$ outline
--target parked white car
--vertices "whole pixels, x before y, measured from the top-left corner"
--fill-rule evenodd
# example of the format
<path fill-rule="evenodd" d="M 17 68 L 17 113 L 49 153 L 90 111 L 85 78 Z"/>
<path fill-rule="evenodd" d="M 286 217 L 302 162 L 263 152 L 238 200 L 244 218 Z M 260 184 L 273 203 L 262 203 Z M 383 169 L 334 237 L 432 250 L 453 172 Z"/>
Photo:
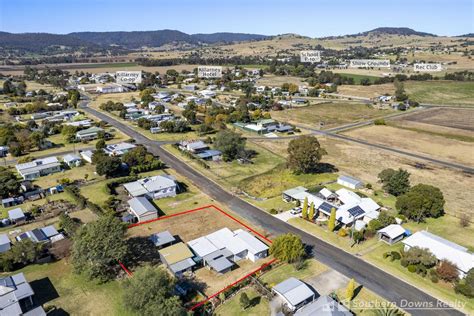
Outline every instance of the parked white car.
<path fill-rule="evenodd" d="M 301 213 L 302 212 L 302 208 L 300 207 L 296 207 L 292 209 L 291 208 L 290 212 L 292 215 L 296 215 Z"/>

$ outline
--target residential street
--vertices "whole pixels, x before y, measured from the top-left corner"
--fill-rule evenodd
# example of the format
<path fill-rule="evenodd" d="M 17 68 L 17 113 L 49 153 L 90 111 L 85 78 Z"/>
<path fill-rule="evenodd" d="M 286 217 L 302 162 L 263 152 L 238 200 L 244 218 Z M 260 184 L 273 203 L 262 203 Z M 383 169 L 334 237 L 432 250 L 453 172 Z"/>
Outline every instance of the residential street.
<path fill-rule="evenodd" d="M 424 310 L 420 309 L 410 309 L 403 305 L 405 301 L 421 304 L 425 304 L 436 307 L 442 305 L 433 297 L 357 257 L 327 243 L 290 225 L 259 209 L 227 191 L 160 147 L 161 143 L 150 140 L 127 125 L 109 116 L 88 107 L 86 101 L 82 101 L 81 108 L 99 118 L 109 123 L 148 148 L 150 152 L 158 156 L 170 167 L 186 178 L 214 199 L 225 205 L 236 213 L 274 235 L 277 235 L 290 232 L 301 236 L 303 242 L 313 249 L 312 254 L 318 260 L 346 276 L 353 278 L 359 283 L 388 300 L 395 303 L 413 315 L 464 315 L 460 312 L 452 309 Z"/>

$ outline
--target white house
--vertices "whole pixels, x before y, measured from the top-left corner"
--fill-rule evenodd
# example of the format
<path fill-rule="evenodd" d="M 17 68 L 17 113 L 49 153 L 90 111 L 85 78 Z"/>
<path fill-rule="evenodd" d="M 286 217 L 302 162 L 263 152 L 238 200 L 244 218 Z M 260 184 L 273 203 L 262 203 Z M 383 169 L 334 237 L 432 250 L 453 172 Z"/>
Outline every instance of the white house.
<path fill-rule="evenodd" d="M 166 197 L 171 197 L 176 196 L 177 190 L 177 184 L 175 180 L 172 176 L 166 175 L 159 175 L 141 179 L 136 181 L 124 184 L 124 187 L 127 191 L 132 197 L 144 196 L 145 195 L 152 199 L 158 199 Z"/>
<path fill-rule="evenodd" d="M 364 183 L 362 181 L 355 178 L 348 176 L 342 175 L 338 177 L 337 182 L 339 184 L 347 187 L 351 189 L 359 189 L 364 187 Z"/>
<path fill-rule="evenodd" d="M 48 158 L 37 159 L 30 162 L 19 164 L 15 166 L 19 174 L 26 180 L 32 180 L 37 178 L 43 176 L 53 173 L 60 172 L 61 170 L 60 163 L 56 157 L 46 157 Z"/>
<path fill-rule="evenodd" d="M 304 306 L 293 314 L 296 316 L 353 316 L 353 314 L 344 306 L 329 296 L 321 296 L 312 302 Z"/>
<path fill-rule="evenodd" d="M 138 222 L 142 222 L 158 218 L 158 211 L 150 202 L 146 197 L 142 196 L 138 197 L 134 197 L 128 201 L 130 213 L 134 215 L 137 218 Z"/>
<path fill-rule="evenodd" d="M 120 93 L 125 91 L 125 89 L 122 85 L 114 83 L 110 83 L 98 86 L 97 85 L 96 92 L 101 93 Z"/>
<path fill-rule="evenodd" d="M 32 288 L 26 279 L 23 273 L 19 273 L 14 275 L 0 278 L 1 289 L 0 294 L 0 315 L 17 316 L 24 315 L 45 316 L 46 314 L 41 306 L 35 306 L 33 299 L 34 294 L 35 294 Z"/>
<path fill-rule="evenodd" d="M 377 231 L 377 235 L 379 236 L 379 240 L 383 241 L 391 245 L 401 240 L 405 235 L 406 231 L 401 225 L 397 224 L 391 224 Z"/>
<path fill-rule="evenodd" d="M 132 149 L 136 147 L 136 145 L 130 143 L 122 142 L 121 143 L 115 144 L 111 144 L 107 145 L 104 149 L 104 152 L 108 154 L 110 156 L 121 156 Z"/>
<path fill-rule="evenodd" d="M 81 158 L 90 163 L 92 163 L 92 161 L 93 151 L 89 150 L 85 150 L 85 151 L 80 152 Z"/>
<path fill-rule="evenodd" d="M 91 127 L 86 129 L 78 131 L 76 134 L 76 139 L 80 141 L 87 141 L 96 139 L 99 137 L 99 133 L 103 133 L 105 131 L 101 128 L 97 127 Z"/>
<path fill-rule="evenodd" d="M 11 249 L 11 242 L 7 234 L 0 234 L 0 254 L 6 252 Z"/>
<path fill-rule="evenodd" d="M 272 290 L 284 303 L 291 311 L 295 311 L 308 303 L 313 301 L 315 297 L 315 293 L 303 282 L 293 277 L 291 277 L 273 287 Z"/>
<path fill-rule="evenodd" d="M 234 234 L 237 239 L 240 239 L 245 246 L 247 250 L 246 258 L 254 262 L 261 258 L 264 258 L 268 256 L 268 251 L 269 247 L 254 236 L 248 232 L 241 229 L 237 229 L 239 230 L 234 231 Z"/>
<path fill-rule="evenodd" d="M 68 154 L 63 156 L 63 160 L 65 164 L 67 164 L 70 168 L 75 167 L 77 167 L 81 165 L 82 161 L 80 157 L 76 155 L 72 154 Z"/>
<path fill-rule="evenodd" d="M 406 251 L 413 247 L 426 248 L 439 260 L 448 260 L 454 263 L 457 267 L 460 277 L 463 278 L 470 269 L 474 268 L 474 254 L 469 252 L 468 249 L 446 239 L 423 230 L 415 233 L 402 241 L 404 245 L 405 252 Z"/>

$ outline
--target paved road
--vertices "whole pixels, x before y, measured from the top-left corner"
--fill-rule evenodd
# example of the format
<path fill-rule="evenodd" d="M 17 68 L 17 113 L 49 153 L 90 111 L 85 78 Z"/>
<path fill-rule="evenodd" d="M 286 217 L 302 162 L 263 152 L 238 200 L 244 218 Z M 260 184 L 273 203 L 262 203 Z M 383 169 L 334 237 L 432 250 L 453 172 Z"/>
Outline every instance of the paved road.
<path fill-rule="evenodd" d="M 312 254 L 319 261 L 347 276 L 355 278 L 362 285 L 401 307 L 406 301 L 415 302 L 425 302 L 434 306 L 440 306 L 441 302 L 426 293 L 375 267 L 361 259 L 292 226 L 259 209 L 227 191 L 211 180 L 207 178 L 162 148 L 159 142 L 152 141 L 123 123 L 109 116 L 90 108 L 85 108 L 85 110 L 114 126 L 140 143 L 144 144 L 151 152 L 157 155 L 170 167 L 174 169 L 181 175 L 189 180 L 207 194 L 217 201 L 225 205 L 238 214 L 254 224 L 258 225 L 273 235 L 278 235 L 290 232 L 301 236 L 303 242 L 313 249 Z M 455 309 L 441 309 L 436 311 L 415 309 L 407 311 L 414 315 L 464 315 Z"/>

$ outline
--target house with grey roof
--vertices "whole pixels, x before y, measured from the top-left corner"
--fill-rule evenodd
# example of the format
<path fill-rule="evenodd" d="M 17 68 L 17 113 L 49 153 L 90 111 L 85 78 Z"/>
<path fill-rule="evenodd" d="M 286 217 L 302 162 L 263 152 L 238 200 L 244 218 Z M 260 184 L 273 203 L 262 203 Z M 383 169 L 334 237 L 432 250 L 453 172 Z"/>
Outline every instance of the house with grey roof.
<path fill-rule="evenodd" d="M 104 152 L 110 156 L 121 156 L 136 147 L 136 145 L 130 143 L 122 142 L 120 143 L 107 145 L 104 149 Z"/>
<path fill-rule="evenodd" d="M 312 302 L 304 306 L 293 314 L 296 316 L 311 316 L 315 315 L 322 316 L 352 316 L 353 314 L 344 306 L 336 301 L 332 298 L 328 296 L 321 296 Z"/>
<path fill-rule="evenodd" d="M 49 242 L 49 241 L 53 242 L 57 240 L 64 239 L 63 235 L 59 233 L 53 225 L 52 225 L 41 228 L 36 228 L 32 230 L 24 232 L 16 237 L 16 241 L 21 241 L 26 239 L 30 239 L 32 242 L 37 243 Z"/>
<path fill-rule="evenodd" d="M 9 220 L 13 223 L 20 223 L 26 220 L 26 217 L 21 208 L 14 208 L 16 209 L 9 210 L 8 213 Z"/>
<path fill-rule="evenodd" d="M 56 157 L 46 157 L 48 158 L 37 159 L 30 162 L 19 164 L 15 166 L 19 174 L 26 180 L 32 180 L 42 176 L 44 176 L 61 171 L 61 165 Z"/>
<path fill-rule="evenodd" d="M 413 247 L 424 248 L 428 249 L 438 260 L 448 260 L 456 265 L 460 278 L 464 278 L 470 269 L 474 269 L 474 253 L 470 252 L 467 248 L 424 230 L 415 233 L 402 241 L 404 245 L 404 250 L 407 251 Z"/>
<path fill-rule="evenodd" d="M 135 197 L 131 199 L 127 202 L 129 205 L 129 212 L 136 217 L 138 222 L 143 222 L 151 220 L 158 218 L 158 211 L 150 202 L 145 196 L 138 196 L 140 197 Z"/>
<path fill-rule="evenodd" d="M 272 290 L 283 302 L 283 303 L 289 310 L 294 311 L 313 301 L 315 297 L 314 291 L 307 285 L 303 282 L 293 277 L 291 277 L 274 286 Z"/>
<path fill-rule="evenodd" d="M 157 233 L 151 235 L 150 238 L 151 241 L 156 247 L 161 248 L 168 246 L 172 244 L 176 241 L 176 238 L 168 231 L 165 231 Z"/>
<path fill-rule="evenodd" d="M 146 196 L 152 199 L 158 199 L 168 197 L 172 197 L 176 196 L 177 190 L 177 184 L 174 177 L 167 175 L 159 175 L 155 176 L 149 177 L 132 182 L 124 184 L 124 187 L 131 197 Z"/>
<path fill-rule="evenodd" d="M 81 158 L 90 163 L 92 163 L 92 161 L 93 151 L 89 150 L 84 150 L 86 151 L 81 151 L 80 154 Z"/>
<path fill-rule="evenodd" d="M 342 175 L 338 177 L 337 182 L 337 183 L 341 185 L 349 188 L 354 190 L 356 189 L 360 189 L 364 187 L 364 183 L 360 180 L 349 176 Z"/>
<path fill-rule="evenodd" d="M 71 168 L 80 166 L 82 162 L 81 158 L 77 155 L 73 154 L 67 154 L 63 156 L 63 162 L 69 166 Z"/>
<path fill-rule="evenodd" d="M 0 234 L 0 253 L 3 253 L 11 249 L 11 242 L 7 234 Z"/>
<path fill-rule="evenodd" d="M 0 278 L 0 315 L 16 316 L 25 315 L 33 315 L 42 316 L 46 314 L 40 306 L 36 307 L 33 298 L 35 293 L 30 285 L 27 281 L 23 273 L 13 275 Z"/>
<path fill-rule="evenodd" d="M 104 132 L 104 129 L 97 127 L 94 126 L 83 130 L 78 131 L 76 134 L 76 139 L 80 141 L 88 141 L 96 139 L 99 137 L 99 134 Z"/>

